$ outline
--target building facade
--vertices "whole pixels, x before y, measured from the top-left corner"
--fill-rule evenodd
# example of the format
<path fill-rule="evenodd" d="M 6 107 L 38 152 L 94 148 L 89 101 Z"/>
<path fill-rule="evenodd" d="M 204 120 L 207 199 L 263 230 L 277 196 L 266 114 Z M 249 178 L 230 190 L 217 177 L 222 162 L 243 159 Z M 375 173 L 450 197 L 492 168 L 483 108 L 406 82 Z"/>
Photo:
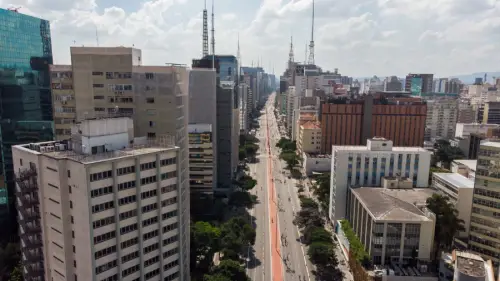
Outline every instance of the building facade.
<path fill-rule="evenodd" d="M 334 145 L 361 145 L 366 144 L 367 139 L 374 137 L 382 137 L 393 141 L 394 145 L 407 147 L 423 145 L 427 112 L 427 105 L 419 99 L 407 98 L 384 98 L 367 95 L 364 99 L 358 100 L 352 100 L 348 103 L 341 101 L 330 103 L 324 103 L 321 107 L 321 123 L 322 129 L 321 154 L 331 154 L 331 147 Z"/>
<path fill-rule="evenodd" d="M 308 121 L 301 125 L 298 134 L 299 136 L 297 140 L 297 149 L 300 156 L 304 153 L 313 154 L 319 153 L 321 146 L 320 147 L 321 137 L 321 127 L 319 121 Z"/>
<path fill-rule="evenodd" d="M 407 92 L 411 92 L 412 97 L 413 96 L 421 96 L 423 92 L 424 93 L 429 93 L 433 91 L 433 74 L 411 74 L 411 73 L 406 76 L 405 83 L 405 91 Z"/>
<path fill-rule="evenodd" d="M 188 128 L 189 138 L 189 158 L 190 170 L 189 174 L 190 184 L 190 192 L 199 192 L 207 194 L 213 194 L 216 167 L 215 162 L 213 134 L 212 136 L 213 129 L 211 124 L 204 124 L 198 123 L 196 124 L 189 124 Z"/>
<path fill-rule="evenodd" d="M 437 98 L 439 99 L 427 100 L 427 112 L 426 121 L 425 136 L 425 140 L 430 140 L 438 138 L 442 138 L 449 139 L 453 138 L 455 134 L 455 130 L 457 122 L 458 108 L 458 101 L 454 98 Z"/>
<path fill-rule="evenodd" d="M 431 155 L 429 151 L 419 147 L 393 147 L 393 142 L 383 138 L 374 138 L 368 140 L 366 146 L 334 146 L 332 149 L 332 159 L 329 214 L 330 220 L 334 223 L 338 220 L 345 217 L 346 213 L 346 207 L 345 202 L 349 186 L 381 186 L 381 177 L 389 177 L 408 178 L 415 187 L 427 187 Z"/>
<path fill-rule="evenodd" d="M 211 193 L 217 185 L 217 132 L 216 128 L 217 124 L 217 117 L 216 76 L 216 71 L 212 69 L 200 68 L 194 68 L 190 71 L 189 102 L 189 119 L 190 157 L 190 169 L 196 167 L 195 170 L 204 169 L 202 173 L 190 173 L 190 178 L 191 192 L 196 192 Z M 210 166 L 213 174 L 209 176 L 204 172 Z M 190 150 L 200 150 L 202 149 L 204 153 L 200 153 Z M 212 143 L 206 143 L 208 137 Z M 210 184 L 210 192 L 208 187 Z"/>
<path fill-rule="evenodd" d="M 432 187 L 437 190 L 443 195 L 447 196 L 458 211 L 458 218 L 464 221 L 464 225 L 465 231 L 458 233 L 458 237 L 467 237 L 469 233 L 471 213 L 472 205 L 471 205 L 474 187 L 474 181 L 457 173 L 432 173 Z"/>
<path fill-rule="evenodd" d="M 217 135 L 217 144 L 216 148 L 217 154 L 217 174 L 218 182 L 215 192 L 226 192 L 231 191 L 234 173 L 233 167 L 235 166 L 233 162 L 234 158 L 233 153 L 233 124 L 234 120 L 233 115 L 234 98 L 233 91 L 234 86 L 232 82 L 227 82 L 217 87 L 217 91 L 216 95 L 217 99 L 217 123 L 216 127 Z M 235 150 L 234 153 L 238 153 Z"/>
<path fill-rule="evenodd" d="M 181 216 L 189 216 L 189 190 L 188 135 L 187 131 L 188 121 L 188 100 L 189 74 L 187 67 L 175 65 L 163 66 L 142 66 L 142 50 L 122 47 L 111 48 L 103 47 L 71 47 L 72 71 L 76 121 L 110 116 L 129 116 L 133 118 L 135 135 L 151 138 L 166 134 L 175 136 L 175 144 L 179 147 L 180 151 L 178 176 L 182 186 L 179 198 L 182 202 Z M 189 248 L 189 236 L 181 235 L 180 242 L 183 246 Z M 189 233 L 189 223 L 181 222 L 179 226 L 183 233 Z M 182 260 L 189 260 L 187 252 L 182 254 Z M 183 276 L 190 275 L 188 270 Z M 62 109 L 70 105 L 61 105 Z"/>
<path fill-rule="evenodd" d="M 497 214 L 500 213 L 500 198 L 497 190 L 500 188 L 500 184 L 497 180 L 499 177 L 500 157 L 498 156 L 500 152 L 500 143 L 496 142 L 486 141 L 481 143 L 478 157 L 472 203 L 472 212 L 470 222 L 469 249 L 482 256 L 486 260 L 490 259 L 497 267 L 500 263 L 500 243 L 497 238 L 500 237 L 500 224 Z"/>
<path fill-rule="evenodd" d="M 75 96 L 73 88 L 73 79 L 72 74 L 73 74 L 71 65 L 50 65 L 52 99 L 53 105 L 54 124 L 55 130 L 55 136 L 56 140 L 62 140 L 70 138 L 71 134 L 71 128 L 76 121 L 76 107 Z"/>
<path fill-rule="evenodd" d="M 181 150 L 175 146 L 176 136 L 159 136 L 155 138 L 134 138 L 132 120 L 128 118 L 106 118 L 81 121 L 74 128 L 71 140 L 36 143 L 15 146 L 13 152 L 17 174 L 18 213 L 22 243 L 23 261 L 25 280 L 36 280 L 30 278 L 35 268 L 32 261 L 41 261 L 45 280 L 189 280 L 189 259 L 182 258 L 189 253 L 189 244 L 183 243 L 183 236 L 189 236 L 189 232 L 184 232 L 183 225 L 189 225 L 189 213 L 182 211 L 187 207 L 182 199 L 184 186 L 181 177 Z"/>
<path fill-rule="evenodd" d="M 0 220 L 8 219 L 15 222 L 14 216 L 7 216 L 8 212 L 15 213 L 13 194 L 15 186 L 14 168 L 11 149 L 13 145 L 22 144 L 32 142 L 53 140 L 54 136 L 52 98 L 51 98 L 49 65 L 52 64 L 52 55 L 50 25 L 48 21 L 19 13 L 15 11 L 0 9 L 0 72 L 0 176 Z M 14 236 L 16 229 L 8 229 Z"/>
<path fill-rule="evenodd" d="M 383 187 L 370 187 L 350 188 L 347 199 L 347 218 L 356 234 L 369 254 L 374 264 L 379 265 L 391 265 L 395 264 L 404 265 L 409 264 L 415 255 L 419 261 L 430 262 L 434 238 L 434 231 L 436 220 L 435 215 L 425 207 L 425 201 L 431 194 L 430 189 L 418 189 L 406 188 L 400 189 L 381 186 Z"/>

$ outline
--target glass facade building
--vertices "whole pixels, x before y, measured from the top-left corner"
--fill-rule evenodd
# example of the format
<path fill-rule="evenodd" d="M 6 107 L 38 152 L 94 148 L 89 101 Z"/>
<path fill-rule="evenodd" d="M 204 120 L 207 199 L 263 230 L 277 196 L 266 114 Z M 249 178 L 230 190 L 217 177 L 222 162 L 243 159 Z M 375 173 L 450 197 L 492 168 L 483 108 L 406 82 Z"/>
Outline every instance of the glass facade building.
<path fill-rule="evenodd" d="M 0 141 L 1 163 L 0 175 L 0 212 L 4 213 L 10 210 L 8 202 L 14 202 L 7 197 L 12 197 L 15 185 L 12 158 L 11 146 L 25 143 L 52 140 L 54 136 L 52 103 L 51 98 L 49 66 L 53 62 L 52 57 L 50 29 L 50 25 L 48 21 L 0 8 Z"/>

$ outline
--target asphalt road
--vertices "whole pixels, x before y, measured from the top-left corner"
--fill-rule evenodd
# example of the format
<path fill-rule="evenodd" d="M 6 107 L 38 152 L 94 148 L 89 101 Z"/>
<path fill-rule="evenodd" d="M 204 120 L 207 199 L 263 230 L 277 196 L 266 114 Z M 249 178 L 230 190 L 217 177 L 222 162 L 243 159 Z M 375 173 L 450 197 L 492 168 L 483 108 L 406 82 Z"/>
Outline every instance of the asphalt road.
<path fill-rule="evenodd" d="M 306 249 L 300 241 L 300 234 L 297 227 L 293 223 L 294 215 L 300 208 L 296 185 L 296 181 L 287 177 L 288 173 L 284 174 L 285 163 L 279 159 L 279 152 L 275 145 L 279 139 L 278 127 L 275 119 L 273 106 L 274 96 L 271 95 L 264 109 L 259 121 L 260 127 L 256 135 L 259 140 L 259 152 L 257 163 L 249 163 L 250 174 L 259 182 L 252 192 L 258 197 L 258 202 L 250 212 L 254 218 L 257 234 L 255 245 L 249 251 L 249 257 L 246 271 L 252 280 L 265 281 L 310 281 L 315 280 L 310 272 L 313 268 L 306 255 Z"/>

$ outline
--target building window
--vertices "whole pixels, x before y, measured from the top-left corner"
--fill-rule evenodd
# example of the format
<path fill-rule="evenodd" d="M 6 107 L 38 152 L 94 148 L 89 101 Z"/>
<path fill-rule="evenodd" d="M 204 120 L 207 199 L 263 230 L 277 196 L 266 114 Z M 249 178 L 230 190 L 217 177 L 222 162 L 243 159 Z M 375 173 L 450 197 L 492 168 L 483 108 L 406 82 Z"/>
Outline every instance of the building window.
<path fill-rule="evenodd" d="M 156 137 L 156 133 L 152 132 L 148 132 L 147 134 L 147 138 L 155 138 Z"/>
<path fill-rule="evenodd" d="M 155 101 L 154 97 L 148 97 L 150 98 L 146 98 L 146 103 L 155 103 Z"/>
<path fill-rule="evenodd" d="M 155 127 L 155 121 L 149 121 L 149 126 L 151 127 Z"/>
<path fill-rule="evenodd" d="M 147 80 L 151 80 L 154 79 L 154 73 L 145 73 L 145 76 Z"/>
<path fill-rule="evenodd" d="M 104 88 L 104 84 L 93 84 L 93 88 Z"/>
<path fill-rule="evenodd" d="M 95 76 L 102 76 L 103 74 L 103 72 L 92 72 L 92 75 Z"/>
<path fill-rule="evenodd" d="M 67 177 L 70 178 L 71 178 L 71 174 L 70 170 L 67 170 Z M 71 192 L 70 191 L 70 193 L 71 193 Z"/>

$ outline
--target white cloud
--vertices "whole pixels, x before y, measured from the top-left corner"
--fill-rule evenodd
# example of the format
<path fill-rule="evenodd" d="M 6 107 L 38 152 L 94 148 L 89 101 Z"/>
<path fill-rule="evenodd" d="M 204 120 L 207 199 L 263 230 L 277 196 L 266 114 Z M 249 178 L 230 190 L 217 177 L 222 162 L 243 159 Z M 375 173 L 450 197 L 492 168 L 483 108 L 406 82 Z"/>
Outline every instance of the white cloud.
<path fill-rule="evenodd" d="M 238 17 L 233 13 L 229 13 L 227 14 L 223 14 L 222 16 L 222 20 L 227 21 L 232 21 L 236 19 Z"/>
<path fill-rule="evenodd" d="M 404 74 L 408 72 L 430 72 L 439 75 L 499 70 L 500 60 L 494 53 L 500 46 L 500 7 L 498 0 L 315 0 L 316 8 L 315 34 L 316 48 L 316 63 L 327 69 L 339 68 L 342 74 L 356 76 Z M 1 7 L 22 6 L 20 12 L 51 20 L 53 51 L 56 63 L 69 63 L 69 48 L 72 44 L 96 46 L 96 29 L 100 46 L 133 46 L 143 49 L 144 62 L 148 64 L 162 64 L 166 62 L 188 63 L 201 55 L 202 14 L 203 4 L 201 0 L 144 0 L 138 4 L 128 1 L 108 0 L 109 6 L 99 6 L 103 2 L 95 0 L 0 0 Z M 288 57 L 290 35 L 294 38 L 296 61 L 304 60 L 304 49 L 310 39 L 311 13 L 312 0 L 260 0 L 260 6 L 253 1 L 218 0 L 216 4 L 216 52 L 223 54 L 236 54 L 236 41 L 239 33 L 243 64 L 249 65 L 260 60 L 265 68 L 275 67 L 277 74 L 283 71 Z"/>

